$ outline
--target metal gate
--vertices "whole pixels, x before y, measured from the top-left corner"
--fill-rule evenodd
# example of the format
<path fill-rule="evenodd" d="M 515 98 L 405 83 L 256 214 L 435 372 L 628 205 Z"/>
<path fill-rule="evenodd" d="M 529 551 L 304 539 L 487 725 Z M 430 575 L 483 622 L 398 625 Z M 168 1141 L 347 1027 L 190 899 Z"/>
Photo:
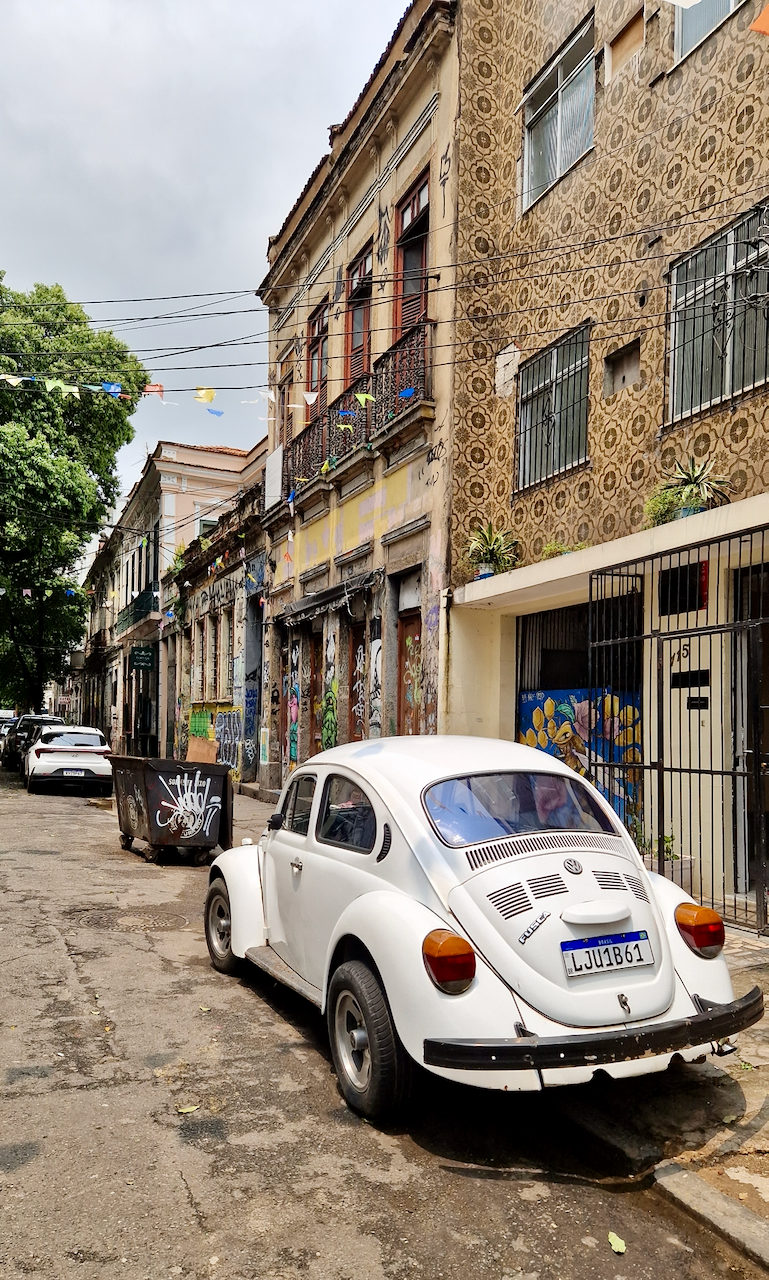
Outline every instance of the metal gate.
<path fill-rule="evenodd" d="M 769 527 L 700 543 L 593 573 L 590 580 L 589 651 L 592 728 L 588 756 L 590 773 L 628 826 L 649 868 L 677 882 L 697 900 L 715 908 L 730 922 L 767 932 L 767 835 L 769 816 Z"/>

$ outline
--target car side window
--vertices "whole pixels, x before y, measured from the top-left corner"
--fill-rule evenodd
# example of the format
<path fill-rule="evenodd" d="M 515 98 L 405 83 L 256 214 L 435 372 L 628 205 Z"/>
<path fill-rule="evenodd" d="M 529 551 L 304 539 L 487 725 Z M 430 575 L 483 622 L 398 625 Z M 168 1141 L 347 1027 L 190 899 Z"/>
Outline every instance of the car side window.
<path fill-rule="evenodd" d="M 309 829 L 310 815 L 316 783 L 316 776 L 306 775 L 298 779 L 294 787 L 293 805 L 291 813 L 286 824 L 287 828 L 296 834 L 307 836 Z"/>
<path fill-rule="evenodd" d="M 283 816 L 283 830 L 290 829 L 290 825 L 298 782 L 296 781 L 291 784 L 286 794 L 286 797 L 281 809 Z"/>
<path fill-rule="evenodd" d="M 374 810 L 366 794 L 355 782 L 339 775 L 332 775 L 325 785 L 316 832 L 319 841 L 368 854 L 373 850 L 376 836 L 376 818 Z"/>

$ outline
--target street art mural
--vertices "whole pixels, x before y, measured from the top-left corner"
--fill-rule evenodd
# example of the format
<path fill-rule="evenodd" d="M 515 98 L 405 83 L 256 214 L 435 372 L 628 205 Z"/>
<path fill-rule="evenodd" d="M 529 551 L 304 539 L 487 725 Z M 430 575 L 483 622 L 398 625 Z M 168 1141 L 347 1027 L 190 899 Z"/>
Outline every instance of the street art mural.
<path fill-rule="evenodd" d="M 232 770 L 237 770 L 239 762 L 239 745 L 243 738 L 243 728 L 240 708 L 221 710 L 216 713 L 214 732 L 218 745 L 218 762 L 229 765 Z"/>
<path fill-rule="evenodd" d="M 158 779 L 168 793 L 169 799 L 162 800 L 155 816 L 155 821 L 158 827 L 168 828 L 172 834 L 182 840 L 192 839 L 202 832 L 208 838 L 214 819 L 220 815 L 222 802 L 221 795 L 211 795 L 212 779 L 203 779 L 199 770 L 194 775 L 180 774 L 170 780 L 159 774 Z"/>
<path fill-rule="evenodd" d="M 361 641 L 356 646 L 352 655 L 352 669 L 350 675 L 350 715 L 352 735 L 353 739 L 359 740 L 363 738 L 365 733 L 366 699 L 366 675 L 365 642 Z"/>
<path fill-rule="evenodd" d="M 338 681 L 336 665 L 336 635 L 334 629 L 329 625 L 325 651 L 324 678 L 324 690 L 321 743 L 324 751 L 337 745 L 338 735 Z"/>
<path fill-rule="evenodd" d="M 298 760 L 299 735 L 299 718 L 301 695 L 299 677 L 300 643 L 296 635 L 291 641 L 288 679 L 289 683 L 288 694 L 287 743 L 287 755 L 289 771 L 293 771 L 297 766 Z"/>
<path fill-rule="evenodd" d="M 635 767 L 642 762 L 641 737 L 641 694 L 632 693 L 614 694 L 610 691 L 571 690 L 522 691 L 519 702 L 519 739 L 521 743 L 562 759 L 567 765 L 594 783 L 610 801 L 620 818 L 629 826 L 640 813 L 642 769 Z"/>
<path fill-rule="evenodd" d="M 381 737 L 382 727 L 382 652 L 381 619 L 377 617 L 371 619 L 370 630 L 370 670 L 369 693 L 369 737 L 376 738 Z"/>

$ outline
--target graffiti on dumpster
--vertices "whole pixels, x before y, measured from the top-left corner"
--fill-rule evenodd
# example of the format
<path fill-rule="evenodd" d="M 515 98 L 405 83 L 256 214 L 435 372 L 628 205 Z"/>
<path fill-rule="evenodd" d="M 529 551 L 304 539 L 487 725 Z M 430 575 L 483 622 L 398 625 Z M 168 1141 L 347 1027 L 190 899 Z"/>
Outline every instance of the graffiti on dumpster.
<path fill-rule="evenodd" d="M 203 779 L 199 770 L 193 774 L 177 774 L 175 778 L 168 779 L 160 775 L 159 780 L 168 792 L 169 799 L 161 800 L 155 819 L 158 827 L 166 828 L 181 839 L 192 839 L 201 832 L 208 838 L 213 819 L 221 810 L 221 796 L 211 795 L 211 779 Z"/>

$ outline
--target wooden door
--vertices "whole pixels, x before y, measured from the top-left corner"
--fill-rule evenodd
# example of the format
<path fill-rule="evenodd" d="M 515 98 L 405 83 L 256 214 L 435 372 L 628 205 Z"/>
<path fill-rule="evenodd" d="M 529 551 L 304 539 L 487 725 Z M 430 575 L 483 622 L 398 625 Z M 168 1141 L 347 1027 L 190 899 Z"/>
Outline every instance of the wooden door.
<path fill-rule="evenodd" d="M 418 610 L 400 615 L 399 620 L 398 712 L 398 734 L 404 736 L 419 735 L 421 731 L 422 681 L 421 633 L 422 629 L 421 614 Z"/>

